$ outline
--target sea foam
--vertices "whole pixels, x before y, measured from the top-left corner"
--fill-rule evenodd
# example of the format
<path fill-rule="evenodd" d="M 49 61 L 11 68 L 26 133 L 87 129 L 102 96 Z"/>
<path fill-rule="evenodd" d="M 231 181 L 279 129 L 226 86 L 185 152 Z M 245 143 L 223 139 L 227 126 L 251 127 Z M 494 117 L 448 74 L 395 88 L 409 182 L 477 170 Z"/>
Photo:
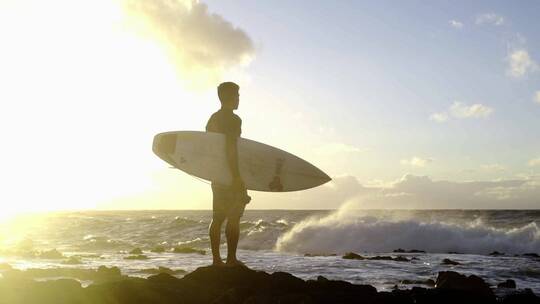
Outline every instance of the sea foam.
<path fill-rule="evenodd" d="M 361 213 L 342 208 L 327 216 L 320 218 L 309 218 L 302 221 L 278 238 L 275 248 L 279 251 L 302 253 L 343 253 L 348 251 L 367 252 L 390 252 L 398 248 L 413 249 L 418 249 L 433 253 L 455 252 L 477 254 L 487 254 L 494 251 L 516 254 L 540 251 L 540 230 L 535 221 L 516 228 L 495 228 L 487 225 L 480 219 L 465 223 L 458 223 L 435 221 L 427 221 L 413 218 L 395 218 L 367 216 Z"/>

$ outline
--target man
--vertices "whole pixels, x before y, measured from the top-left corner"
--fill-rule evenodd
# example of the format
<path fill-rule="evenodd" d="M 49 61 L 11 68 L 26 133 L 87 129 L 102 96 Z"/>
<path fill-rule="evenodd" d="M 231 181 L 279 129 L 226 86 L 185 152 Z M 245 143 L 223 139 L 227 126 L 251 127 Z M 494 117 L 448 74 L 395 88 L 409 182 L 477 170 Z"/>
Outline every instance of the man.
<path fill-rule="evenodd" d="M 224 134 L 226 138 L 225 152 L 232 178 L 232 185 L 223 185 L 213 182 L 212 184 L 213 200 L 213 218 L 209 229 L 209 233 L 213 258 L 213 265 L 220 266 L 246 266 L 236 258 L 236 253 L 239 237 L 239 226 L 240 218 L 243 214 L 246 205 L 252 199 L 247 195 L 247 191 L 241 178 L 238 166 L 237 140 L 241 134 L 241 118 L 232 112 L 238 108 L 239 102 L 239 86 L 232 82 L 223 82 L 218 87 L 218 94 L 221 104 L 221 109 L 213 114 L 210 118 L 206 127 L 206 131 L 220 133 Z M 220 247 L 221 227 L 225 220 L 227 221 L 225 232 L 227 241 L 227 258 L 226 263 L 223 263 L 220 253 Z"/>

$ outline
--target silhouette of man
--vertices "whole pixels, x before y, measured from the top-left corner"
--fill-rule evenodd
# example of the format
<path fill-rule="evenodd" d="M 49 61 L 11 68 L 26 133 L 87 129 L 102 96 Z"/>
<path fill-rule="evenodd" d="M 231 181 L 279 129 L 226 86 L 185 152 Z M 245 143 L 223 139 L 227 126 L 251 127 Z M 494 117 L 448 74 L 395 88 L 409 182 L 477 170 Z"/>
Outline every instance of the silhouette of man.
<path fill-rule="evenodd" d="M 236 258 L 236 253 L 239 237 L 239 226 L 240 218 L 244 212 L 245 206 L 251 199 L 248 195 L 243 181 L 240 175 L 238 164 L 237 140 L 241 134 L 241 118 L 232 112 L 238 108 L 239 102 L 239 86 L 232 82 L 224 82 L 219 85 L 217 89 L 219 99 L 221 103 L 221 109 L 214 113 L 210 118 L 206 126 L 206 132 L 213 132 L 225 134 L 226 140 L 225 151 L 228 164 L 232 177 L 232 185 L 223 185 L 212 181 L 213 205 L 213 217 L 209 229 L 209 233 L 213 258 L 213 265 L 220 266 L 246 266 Z M 227 258 L 226 263 L 223 263 L 220 253 L 221 226 L 227 220 L 225 231 L 227 242 Z"/>

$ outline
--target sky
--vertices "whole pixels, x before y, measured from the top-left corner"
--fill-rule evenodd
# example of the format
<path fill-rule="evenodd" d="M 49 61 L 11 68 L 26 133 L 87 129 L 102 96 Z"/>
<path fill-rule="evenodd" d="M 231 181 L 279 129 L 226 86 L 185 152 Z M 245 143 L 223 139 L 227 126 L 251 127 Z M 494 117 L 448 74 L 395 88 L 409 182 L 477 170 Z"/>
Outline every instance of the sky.
<path fill-rule="evenodd" d="M 239 1 L 122 0 L 70 1 L 0 0 L 0 134 L 3 138 L 0 179 L 4 188 L 0 193 L 4 216 L 21 212 L 75 209 L 211 209 L 211 193 L 208 184 L 169 167 L 150 151 L 154 134 L 174 130 L 203 130 L 209 116 L 220 107 L 215 88 L 221 81 L 234 81 L 241 85 L 239 114 L 243 121 L 242 136 L 281 148 L 308 160 L 334 178 L 332 182 L 312 190 L 281 194 L 252 192 L 251 209 L 332 209 L 352 200 L 361 208 L 540 208 L 540 27 L 540 2 L 471 1 L 399 1 Z"/>

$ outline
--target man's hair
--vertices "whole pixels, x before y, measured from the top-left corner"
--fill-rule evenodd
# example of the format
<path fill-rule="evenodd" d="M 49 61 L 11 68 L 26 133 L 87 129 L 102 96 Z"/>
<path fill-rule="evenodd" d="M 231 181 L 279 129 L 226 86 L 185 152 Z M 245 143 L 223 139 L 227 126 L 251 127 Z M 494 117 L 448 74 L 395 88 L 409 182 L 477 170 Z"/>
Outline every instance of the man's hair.
<path fill-rule="evenodd" d="M 218 96 L 222 104 L 228 101 L 228 97 L 231 93 L 239 91 L 239 87 L 236 83 L 232 82 L 222 82 L 217 88 Z"/>

